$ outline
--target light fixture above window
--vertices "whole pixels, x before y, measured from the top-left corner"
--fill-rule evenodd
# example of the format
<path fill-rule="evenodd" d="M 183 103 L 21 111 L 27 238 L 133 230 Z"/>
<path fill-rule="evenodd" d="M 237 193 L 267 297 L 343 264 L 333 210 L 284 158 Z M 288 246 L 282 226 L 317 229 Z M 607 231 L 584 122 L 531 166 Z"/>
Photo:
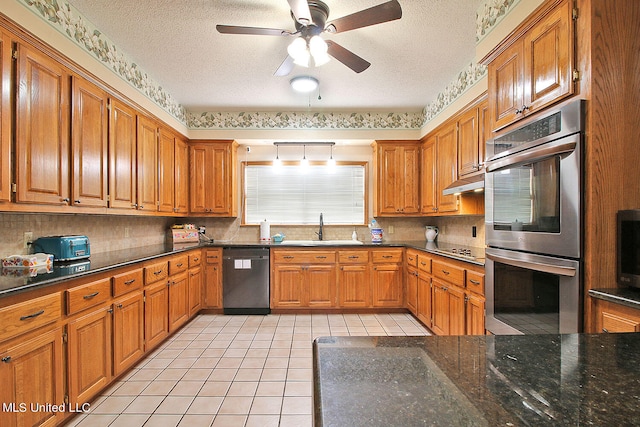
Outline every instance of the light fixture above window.
<path fill-rule="evenodd" d="M 313 58 L 314 64 L 317 67 L 326 64 L 330 59 L 328 52 L 328 45 L 320 36 L 314 35 L 308 39 L 301 36 L 294 39 L 287 49 L 288 54 L 293 58 L 295 64 L 305 67 L 309 67 L 311 58 Z"/>
<path fill-rule="evenodd" d="M 306 146 L 330 146 L 330 158 L 326 161 L 327 166 L 331 167 L 335 167 L 335 161 L 333 158 L 333 147 L 335 144 L 335 142 L 274 142 L 276 149 L 276 157 L 273 162 L 273 166 L 277 166 L 281 164 L 281 161 L 279 157 L 279 146 L 303 146 L 303 157 L 300 162 L 300 166 L 304 169 L 309 165 L 309 160 L 306 156 Z"/>
<path fill-rule="evenodd" d="M 290 84 L 294 91 L 302 93 L 310 93 L 318 88 L 319 82 L 316 78 L 309 76 L 297 76 L 290 80 Z"/>

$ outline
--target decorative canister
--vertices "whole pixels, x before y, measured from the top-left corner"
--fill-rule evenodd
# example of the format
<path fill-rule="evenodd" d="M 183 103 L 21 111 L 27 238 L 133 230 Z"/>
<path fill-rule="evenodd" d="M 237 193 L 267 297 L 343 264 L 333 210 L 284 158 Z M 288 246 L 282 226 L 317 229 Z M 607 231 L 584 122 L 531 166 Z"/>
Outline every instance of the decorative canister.
<path fill-rule="evenodd" d="M 427 240 L 427 242 L 434 242 L 439 232 L 438 228 L 434 226 L 426 226 L 425 229 L 425 236 Z"/>
<path fill-rule="evenodd" d="M 380 228 L 372 228 L 370 229 L 371 233 L 372 243 L 382 243 L 383 234 L 383 230 Z"/>

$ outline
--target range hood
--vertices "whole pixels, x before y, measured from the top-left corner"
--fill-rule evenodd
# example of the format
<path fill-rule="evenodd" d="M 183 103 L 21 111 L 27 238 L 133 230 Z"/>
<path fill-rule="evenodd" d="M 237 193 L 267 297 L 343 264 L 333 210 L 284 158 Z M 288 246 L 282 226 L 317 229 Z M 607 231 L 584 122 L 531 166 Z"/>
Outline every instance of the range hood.
<path fill-rule="evenodd" d="M 443 195 L 459 194 L 474 191 L 478 191 L 484 189 L 484 173 L 480 173 L 471 176 L 460 179 L 454 182 L 448 186 L 443 190 Z"/>

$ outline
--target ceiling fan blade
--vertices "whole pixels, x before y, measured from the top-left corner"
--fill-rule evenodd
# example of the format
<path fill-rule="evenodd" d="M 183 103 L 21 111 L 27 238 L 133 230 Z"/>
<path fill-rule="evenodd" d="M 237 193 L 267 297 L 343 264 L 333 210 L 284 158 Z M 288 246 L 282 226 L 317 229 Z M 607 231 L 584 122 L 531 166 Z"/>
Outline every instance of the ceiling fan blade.
<path fill-rule="evenodd" d="M 289 36 L 293 34 L 286 30 L 265 28 L 253 27 L 234 26 L 228 25 L 216 25 L 217 31 L 223 34 L 259 35 L 282 36 Z"/>
<path fill-rule="evenodd" d="M 305 26 L 309 25 L 312 21 L 310 9 L 307 0 L 288 0 L 289 5 L 297 22 Z"/>
<path fill-rule="evenodd" d="M 332 41 L 328 40 L 326 42 L 328 46 L 327 53 L 331 56 L 351 69 L 355 72 L 360 73 L 367 69 L 371 64 L 367 61 L 352 52 Z"/>
<path fill-rule="evenodd" d="M 397 0 L 392 0 L 387 2 L 332 21 L 327 25 L 325 30 L 331 33 L 338 33 L 382 23 L 402 18 L 402 10 L 400 5 Z"/>
<path fill-rule="evenodd" d="M 274 76 L 279 76 L 277 77 L 285 76 L 289 75 L 292 70 L 293 70 L 294 66 L 294 59 L 290 56 L 288 55 L 279 67 L 274 74 Z"/>

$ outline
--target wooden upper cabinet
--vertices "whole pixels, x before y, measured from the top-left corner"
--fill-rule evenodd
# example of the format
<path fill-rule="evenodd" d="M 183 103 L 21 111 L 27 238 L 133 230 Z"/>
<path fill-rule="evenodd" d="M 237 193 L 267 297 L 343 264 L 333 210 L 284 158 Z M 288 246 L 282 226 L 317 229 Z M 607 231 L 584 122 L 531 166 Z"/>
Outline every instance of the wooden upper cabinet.
<path fill-rule="evenodd" d="M 72 204 L 78 206 L 107 207 L 108 197 L 107 183 L 108 125 L 108 97 L 107 93 L 93 84 L 74 75 L 72 87 Z"/>
<path fill-rule="evenodd" d="M 462 177 L 479 171 L 481 167 L 481 158 L 479 142 L 479 125 L 478 108 L 471 108 L 458 119 L 458 145 L 457 149 L 458 163 L 458 176 Z"/>
<path fill-rule="evenodd" d="M 375 169 L 376 177 L 375 184 L 376 188 L 374 204 L 375 216 L 381 216 L 414 215 L 420 212 L 419 191 L 420 165 L 420 148 L 417 141 L 375 141 L 374 146 Z"/>
<path fill-rule="evenodd" d="M 203 141 L 190 144 L 189 152 L 190 160 L 190 213 L 194 213 L 230 217 L 237 216 L 236 189 L 236 161 L 237 143 L 233 141 Z"/>
<path fill-rule="evenodd" d="M 158 163 L 158 133 L 157 124 L 152 120 L 144 116 L 138 115 L 137 128 L 137 195 L 138 209 L 148 211 L 157 211 Z"/>
<path fill-rule="evenodd" d="M 175 149 L 174 134 L 162 126 L 159 133 L 158 152 L 158 211 L 163 212 L 174 212 L 174 185 L 175 179 L 174 175 Z"/>
<path fill-rule="evenodd" d="M 488 55 L 483 61 L 488 64 L 488 90 L 491 109 L 492 130 L 497 130 L 549 105 L 574 94 L 573 78 L 574 34 L 572 15 L 572 2 L 565 0 L 551 10 L 542 10 L 523 23 L 513 34 L 521 35 L 517 38 L 507 40 L 493 52 Z"/>
<path fill-rule="evenodd" d="M 439 213 L 457 211 L 457 196 L 453 195 L 442 195 L 442 190 L 452 183 L 457 180 L 457 128 L 456 123 L 452 123 L 441 130 L 437 135 L 437 153 L 436 176 L 436 186 L 437 210 Z"/>
<path fill-rule="evenodd" d="M 136 113 L 134 109 L 116 99 L 111 98 L 110 103 L 109 136 L 109 181 L 110 207 L 114 208 L 135 209 L 137 205 L 136 191 L 137 185 L 136 158 L 137 154 L 136 143 L 137 126 L 136 121 Z"/>
<path fill-rule="evenodd" d="M 421 150 L 421 212 L 425 214 L 437 212 L 437 194 L 436 181 L 437 177 L 436 160 L 437 138 L 435 135 L 431 135 L 423 142 Z"/>
<path fill-rule="evenodd" d="M 182 139 L 176 136 L 175 144 L 174 181 L 174 213 L 188 213 L 189 205 L 189 151 L 188 144 Z"/>
<path fill-rule="evenodd" d="M 11 201 L 11 158 L 12 154 L 11 147 L 11 110 L 10 89 L 11 63 L 12 49 L 10 37 L 0 30 L 0 201 Z"/>
<path fill-rule="evenodd" d="M 16 96 L 16 160 L 15 164 L 16 184 L 16 202 L 69 205 L 69 161 L 70 75 L 68 70 L 46 55 L 27 45 L 17 44 L 17 72 L 18 80 Z"/>

